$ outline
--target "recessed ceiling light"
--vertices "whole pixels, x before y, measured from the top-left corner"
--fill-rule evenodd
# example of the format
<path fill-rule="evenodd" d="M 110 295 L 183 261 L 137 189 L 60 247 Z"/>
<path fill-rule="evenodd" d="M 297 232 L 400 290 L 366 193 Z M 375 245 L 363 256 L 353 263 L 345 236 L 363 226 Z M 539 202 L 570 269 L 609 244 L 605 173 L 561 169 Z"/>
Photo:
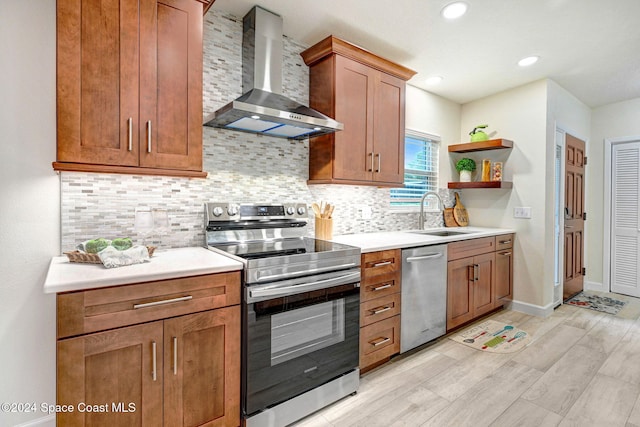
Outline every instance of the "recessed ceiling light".
<path fill-rule="evenodd" d="M 519 61 L 518 60 L 518 65 L 522 67 L 526 67 L 534 64 L 539 60 L 539 56 L 531 56 L 524 58 Z"/>
<path fill-rule="evenodd" d="M 430 85 L 436 85 L 441 83 L 443 79 L 443 77 L 439 76 L 434 76 L 430 77 L 425 80 L 425 84 Z"/>
<path fill-rule="evenodd" d="M 468 4 L 464 2 L 455 2 L 447 5 L 443 8 L 441 12 L 442 16 L 446 19 L 450 19 L 451 20 L 459 18 L 465 14 L 468 8 Z"/>

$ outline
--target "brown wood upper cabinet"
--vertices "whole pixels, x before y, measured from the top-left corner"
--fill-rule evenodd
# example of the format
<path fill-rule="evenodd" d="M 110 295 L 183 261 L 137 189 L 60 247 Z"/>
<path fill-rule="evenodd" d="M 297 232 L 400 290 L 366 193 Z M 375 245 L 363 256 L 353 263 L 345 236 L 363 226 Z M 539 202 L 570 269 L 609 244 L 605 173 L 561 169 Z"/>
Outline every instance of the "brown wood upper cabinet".
<path fill-rule="evenodd" d="M 190 176 L 205 176 L 202 170 L 202 56 L 203 3 L 193 0 L 111 0 L 107 1 L 75 0 L 57 0 L 57 159 L 53 169 L 61 170 Z"/>
<path fill-rule="evenodd" d="M 407 80 L 413 76 L 415 72 L 335 37 L 330 36 L 300 54 L 310 69 L 310 106 L 344 124 L 344 130 L 310 139 L 309 183 L 331 183 L 386 186 L 398 186 L 404 183 L 405 94 Z"/>

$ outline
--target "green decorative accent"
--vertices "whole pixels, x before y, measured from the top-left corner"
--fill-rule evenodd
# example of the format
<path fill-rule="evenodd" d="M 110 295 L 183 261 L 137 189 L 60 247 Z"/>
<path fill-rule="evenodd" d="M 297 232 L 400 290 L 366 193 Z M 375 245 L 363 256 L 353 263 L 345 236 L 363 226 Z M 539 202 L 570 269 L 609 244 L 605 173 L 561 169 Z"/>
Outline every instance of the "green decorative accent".
<path fill-rule="evenodd" d="M 487 123 L 482 125 L 478 125 L 469 133 L 471 136 L 471 142 L 478 142 L 487 141 L 489 138 L 487 134 L 483 131 L 479 129 L 484 129 L 488 127 Z"/>
<path fill-rule="evenodd" d="M 456 170 L 459 172 L 463 170 L 472 171 L 476 170 L 476 164 L 474 160 L 469 158 L 461 158 L 456 164 Z"/>

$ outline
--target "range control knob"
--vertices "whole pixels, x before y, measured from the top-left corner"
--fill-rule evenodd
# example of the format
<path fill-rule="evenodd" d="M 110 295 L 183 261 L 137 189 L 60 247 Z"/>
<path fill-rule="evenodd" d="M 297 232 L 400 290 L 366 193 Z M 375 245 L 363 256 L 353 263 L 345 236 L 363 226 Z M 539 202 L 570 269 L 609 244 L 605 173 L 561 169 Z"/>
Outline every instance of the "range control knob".
<path fill-rule="evenodd" d="M 302 206 L 300 206 L 299 208 L 298 206 L 297 213 L 300 215 L 304 215 L 306 212 L 306 208 Z"/>
<path fill-rule="evenodd" d="M 288 208 L 287 206 L 286 213 L 289 215 L 293 215 L 295 212 L 295 208 L 291 206 L 289 206 Z"/>
<path fill-rule="evenodd" d="M 222 215 L 223 211 L 224 210 L 220 207 L 215 207 L 212 212 L 215 217 L 218 217 Z"/>
<path fill-rule="evenodd" d="M 234 216 L 238 213 L 238 209 L 237 206 L 230 206 L 227 208 L 227 212 L 229 216 Z"/>

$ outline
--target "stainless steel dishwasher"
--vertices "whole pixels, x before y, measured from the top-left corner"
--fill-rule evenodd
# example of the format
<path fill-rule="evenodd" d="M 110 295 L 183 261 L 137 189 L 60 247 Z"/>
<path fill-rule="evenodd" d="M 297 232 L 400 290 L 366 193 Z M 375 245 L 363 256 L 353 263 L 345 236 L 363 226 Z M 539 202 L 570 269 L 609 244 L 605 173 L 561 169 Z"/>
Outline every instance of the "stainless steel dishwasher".
<path fill-rule="evenodd" d="M 446 330 L 447 280 L 447 245 L 436 245 L 405 249 L 402 251 L 401 314 L 401 330 L 400 353 L 405 352 L 445 334 Z"/>

